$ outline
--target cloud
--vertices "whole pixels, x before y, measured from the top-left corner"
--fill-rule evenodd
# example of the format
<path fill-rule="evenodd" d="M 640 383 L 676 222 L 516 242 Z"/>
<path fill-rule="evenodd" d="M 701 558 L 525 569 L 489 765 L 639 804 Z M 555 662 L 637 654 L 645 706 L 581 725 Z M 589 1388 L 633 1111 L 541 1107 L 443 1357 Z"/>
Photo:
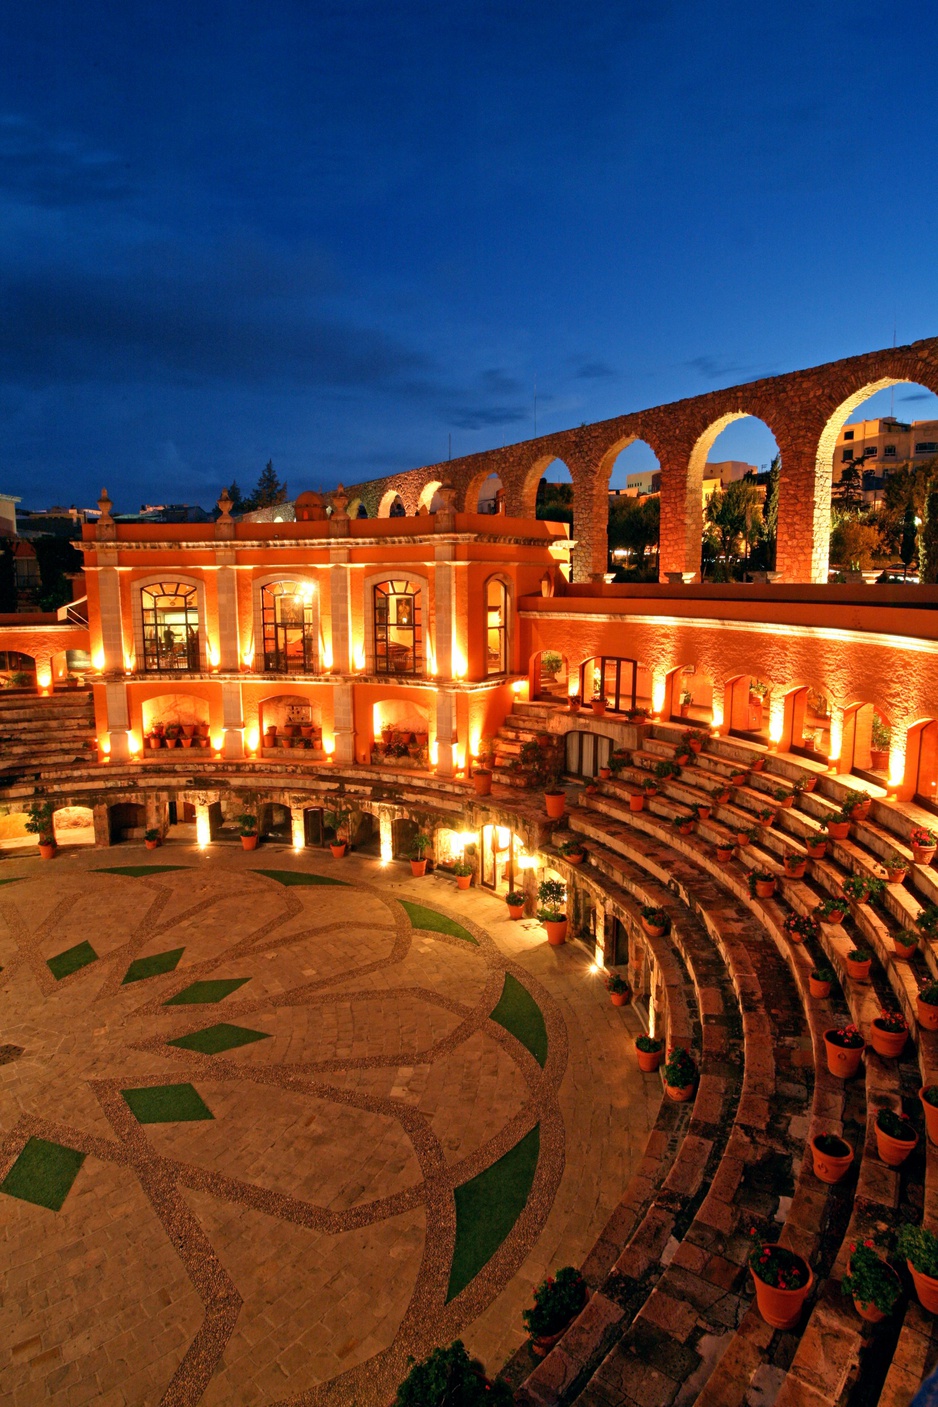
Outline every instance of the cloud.
<path fill-rule="evenodd" d="M 774 374 L 773 371 L 739 363 L 728 358 L 705 354 L 687 361 L 683 364 L 708 380 L 725 382 L 735 376 L 737 384 L 744 384 Z"/>
<path fill-rule="evenodd" d="M 527 409 L 507 406 L 495 406 L 493 407 L 458 407 L 450 410 L 448 419 L 456 428 L 472 430 L 518 423 L 528 417 L 530 413 Z"/>
<path fill-rule="evenodd" d="M 53 209 L 125 200 L 136 189 L 128 176 L 129 165 L 112 153 L 91 146 L 78 137 L 53 136 L 28 119 L 9 113 L 0 117 L 0 193 L 40 206 Z"/>
<path fill-rule="evenodd" d="M 480 373 L 479 378 L 484 392 L 490 394 L 498 396 L 506 396 L 516 394 L 523 389 L 521 383 L 509 375 L 502 368 L 492 368 Z"/>
<path fill-rule="evenodd" d="M 573 373 L 574 377 L 578 379 L 602 379 L 616 375 L 615 369 L 602 361 L 585 361 L 577 366 Z"/>
<path fill-rule="evenodd" d="M 930 400 L 934 398 L 933 393 L 926 391 L 912 392 L 900 395 L 898 399 L 904 402 L 912 402 Z"/>

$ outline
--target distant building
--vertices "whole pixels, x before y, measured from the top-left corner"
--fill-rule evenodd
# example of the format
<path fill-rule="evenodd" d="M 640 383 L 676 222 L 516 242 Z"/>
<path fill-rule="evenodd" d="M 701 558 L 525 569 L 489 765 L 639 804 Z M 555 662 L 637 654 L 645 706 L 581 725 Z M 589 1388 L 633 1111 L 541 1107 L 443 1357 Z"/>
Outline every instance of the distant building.
<path fill-rule="evenodd" d="M 743 461 L 730 460 L 706 464 L 702 486 L 702 503 L 705 507 L 715 492 L 733 481 L 740 480 L 749 475 L 758 476 L 759 467 Z M 628 475 L 625 489 L 609 489 L 610 498 L 624 496 L 638 498 L 660 492 L 661 469 L 656 469 Z"/>
<path fill-rule="evenodd" d="M 17 520 L 16 505 L 21 502 L 21 498 L 8 494 L 0 493 L 0 536 L 14 537 L 17 533 Z"/>
<path fill-rule="evenodd" d="M 884 478 L 898 467 L 906 467 L 938 456 L 938 420 L 927 420 L 904 423 L 893 417 L 884 417 L 879 419 L 845 424 L 837 437 L 834 459 L 834 483 L 838 482 L 845 467 L 862 461 L 865 468 L 874 470 L 879 478 Z"/>

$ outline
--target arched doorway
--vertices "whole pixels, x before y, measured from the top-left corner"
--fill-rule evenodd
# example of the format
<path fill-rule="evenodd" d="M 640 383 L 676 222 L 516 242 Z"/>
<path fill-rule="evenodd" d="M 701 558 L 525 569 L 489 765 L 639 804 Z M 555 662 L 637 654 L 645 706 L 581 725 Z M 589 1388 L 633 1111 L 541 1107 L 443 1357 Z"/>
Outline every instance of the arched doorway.
<path fill-rule="evenodd" d="M 111 843 L 116 844 L 131 840 L 142 840 L 146 825 L 146 807 L 140 803 L 125 802 L 108 807 L 109 834 Z"/>
<path fill-rule="evenodd" d="M 741 675 L 726 682 L 725 689 L 725 712 L 724 723 L 729 733 L 754 742 L 768 743 L 770 739 L 772 686 L 757 676 Z"/>
<path fill-rule="evenodd" d="M 588 703 L 595 696 L 605 698 L 607 713 L 626 713 L 637 708 L 651 709 L 652 678 L 650 672 L 636 660 L 624 657 L 603 657 L 590 658 L 579 667 L 579 692 L 584 703 Z"/>
<path fill-rule="evenodd" d="M 290 809 L 282 803 L 265 803 L 260 807 L 259 822 L 259 833 L 264 841 L 292 845 L 292 818 Z"/>
<path fill-rule="evenodd" d="M 53 816 L 55 840 L 59 847 L 81 845 L 94 845 L 95 840 L 93 812 L 91 808 L 83 806 L 63 806 L 56 810 Z"/>
<path fill-rule="evenodd" d="M 569 774 L 591 778 L 597 775 L 600 767 L 608 765 L 612 750 L 612 742 L 608 737 L 583 730 L 570 730 L 565 737 L 565 770 Z"/>
<path fill-rule="evenodd" d="M 670 692 L 666 700 L 669 710 L 669 721 L 687 721 L 691 724 L 709 727 L 713 720 L 713 680 L 692 663 L 678 668 L 669 675 Z"/>
<path fill-rule="evenodd" d="M 568 695 L 568 681 L 569 671 L 568 662 L 565 656 L 554 650 L 545 650 L 534 656 L 532 661 L 530 677 L 531 700 L 552 700 L 565 702 Z"/>
<path fill-rule="evenodd" d="M 403 501 L 395 489 L 389 489 L 383 495 L 380 502 L 377 515 L 379 518 L 398 517 L 406 516 L 406 511 Z"/>
<path fill-rule="evenodd" d="M 914 800 L 938 814 L 938 721 L 932 720 L 921 725 L 917 731 L 917 761 L 915 766 L 914 791 Z"/>
<path fill-rule="evenodd" d="M 886 715 L 872 703 L 854 703 L 844 709 L 840 757 L 841 769 L 846 772 L 851 771 L 866 779 L 883 786 L 887 782 L 892 730 Z"/>
<path fill-rule="evenodd" d="M 480 871 L 480 882 L 482 886 L 499 893 L 504 893 L 520 889 L 523 882 L 523 873 L 518 862 L 521 856 L 527 852 L 524 841 L 507 827 L 496 825 L 485 825 L 482 829 L 482 847 Z"/>

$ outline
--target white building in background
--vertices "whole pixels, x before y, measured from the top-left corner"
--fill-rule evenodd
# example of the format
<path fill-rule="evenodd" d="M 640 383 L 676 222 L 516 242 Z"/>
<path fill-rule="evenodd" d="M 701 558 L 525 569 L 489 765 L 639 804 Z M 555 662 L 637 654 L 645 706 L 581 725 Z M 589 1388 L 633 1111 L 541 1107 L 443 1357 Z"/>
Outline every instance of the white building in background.
<path fill-rule="evenodd" d="M 905 423 L 891 416 L 873 420 L 849 423 L 843 426 L 838 436 L 834 455 L 833 480 L 838 483 L 846 466 L 862 461 L 865 469 L 873 471 L 879 478 L 884 478 L 897 468 L 903 468 L 938 457 L 938 420 L 924 420 Z"/>

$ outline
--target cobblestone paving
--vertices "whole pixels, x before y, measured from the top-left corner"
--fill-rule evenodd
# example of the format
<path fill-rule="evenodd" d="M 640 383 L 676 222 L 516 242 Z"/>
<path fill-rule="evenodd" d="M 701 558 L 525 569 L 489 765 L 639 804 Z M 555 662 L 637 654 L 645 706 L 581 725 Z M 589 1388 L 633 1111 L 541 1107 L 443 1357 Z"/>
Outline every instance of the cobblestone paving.
<path fill-rule="evenodd" d="M 389 1401 L 408 1359 L 459 1334 L 493 1369 L 518 1347 L 533 1285 L 560 1264 L 583 1262 L 639 1161 L 661 1088 L 637 1071 L 629 1049 L 638 1018 L 611 1006 L 581 947 L 549 948 L 540 927 L 508 922 L 502 901 L 443 880 L 406 878 L 401 866 L 270 848 L 256 852 L 170 846 L 156 858 L 183 868 L 137 877 L 99 871 L 143 858 L 131 848 L 62 854 L 53 864 L 18 856 L 3 863 L 3 878 L 23 877 L 0 890 L 0 1183 L 32 1143 L 0 1204 L 4 1290 L 0 1304 L 0 1401 L 22 1407 L 44 1404 L 375 1404 Z M 462 1293 L 446 1303 L 456 1226 L 453 1190 L 495 1162 L 539 1122 L 540 1156 L 528 1202 L 508 1237 Z M 508 971 L 525 987 L 542 1011 L 549 1038 L 545 1068 L 490 1015 Z M 400 899 L 413 899 L 458 920 L 478 943 L 413 927 Z M 284 886 L 258 871 L 273 866 L 342 878 L 350 887 Z M 50 1190 L 35 1173 L 29 1201 L 21 1195 L 23 1176 L 50 1147 L 59 1182 Z M 86 942 L 80 968 L 49 961 Z M 169 1044 L 202 1031 L 200 1050 Z M 167 1004 L 181 993 L 211 999 Z"/>

